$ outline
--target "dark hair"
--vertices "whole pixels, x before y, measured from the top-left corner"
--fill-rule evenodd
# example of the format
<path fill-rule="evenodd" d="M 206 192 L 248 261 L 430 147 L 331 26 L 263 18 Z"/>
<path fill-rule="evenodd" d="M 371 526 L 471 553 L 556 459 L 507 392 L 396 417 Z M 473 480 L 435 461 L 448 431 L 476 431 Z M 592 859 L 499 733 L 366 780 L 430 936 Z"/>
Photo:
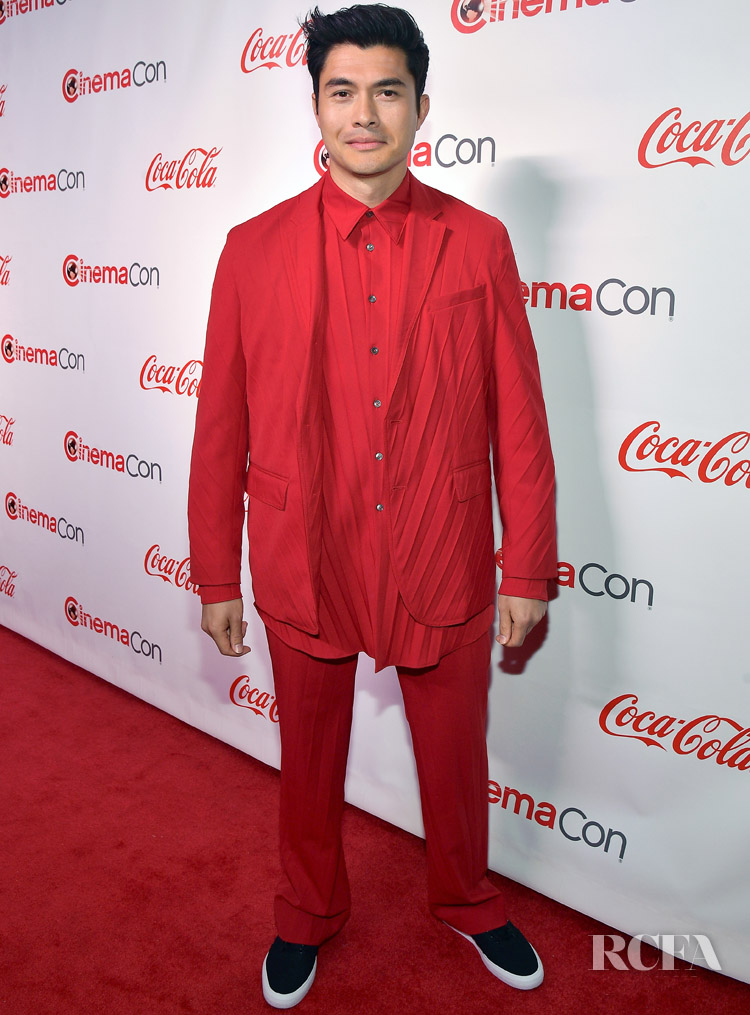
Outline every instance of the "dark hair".
<path fill-rule="evenodd" d="M 377 3 L 368 5 L 358 4 L 329 15 L 323 15 L 317 6 L 309 12 L 302 26 L 307 42 L 307 65 L 312 78 L 316 104 L 318 100 L 320 76 L 330 49 L 339 44 L 352 44 L 363 49 L 379 45 L 400 49 L 404 52 L 408 69 L 415 81 L 417 106 L 424 91 L 429 60 L 429 51 L 422 34 L 413 16 L 403 9 Z"/>

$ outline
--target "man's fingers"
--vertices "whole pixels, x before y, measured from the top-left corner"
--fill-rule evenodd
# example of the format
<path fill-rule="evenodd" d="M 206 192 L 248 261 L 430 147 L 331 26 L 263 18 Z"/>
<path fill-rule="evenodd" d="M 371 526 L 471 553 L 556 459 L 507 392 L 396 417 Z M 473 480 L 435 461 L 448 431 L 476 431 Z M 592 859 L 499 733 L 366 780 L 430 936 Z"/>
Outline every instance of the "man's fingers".
<path fill-rule="evenodd" d="M 513 630 L 513 622 L 511 616 L 510 610 L 507 606 L 501 605 L 499 613 L 499 634 L 496 639 L 500 644 L 507 645 L 510 641 Z"/>
<path fill-rule="evenodd" d="M 237 655 L 242 655 L 250 651 L 249 647 L 244 646 L 243 641 L 247 626 L 247 622 L 241 621 L 241 617 L 233 616 L 230 623 L 230 630 L 229 635 L 231 646 L 231 653 Z"/>
<path fill-rule="evenodd" d="M 213 604 L 203 604 L 201 629 L 212 638 L 221 654 L 231 656 L 244 655 L 251 651 L 250 646 L 244 646 L 243 641 L 247 628 L 247 622 L 242 620 L 242 599 Z"/>

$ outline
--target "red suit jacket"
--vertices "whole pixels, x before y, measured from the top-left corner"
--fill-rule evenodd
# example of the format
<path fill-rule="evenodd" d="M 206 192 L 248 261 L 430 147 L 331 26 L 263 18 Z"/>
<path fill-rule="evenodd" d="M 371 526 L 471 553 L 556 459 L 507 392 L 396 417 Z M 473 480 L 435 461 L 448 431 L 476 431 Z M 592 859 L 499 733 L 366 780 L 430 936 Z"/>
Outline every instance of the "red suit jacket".
<path fill-rule="evenodd" d="M 462 623 L 493 602 L 496 587 L 492 517 L 490 443 L 503 530 L 503 593 L 540 597 L 541 581 L 556 576 L 554 473 L 537 363 L 512 250 L 504 226 L 496 219 L 411 178 L 411 208 L 402 240 L 411 275 L 401 294 L 386 411 L 387 518 L 393 568 L 405 606 L 419 623 L 438 626 Z M 311 634 L 317 634 L 321 543 L 322 439 L 322 340 L 328 312 L 322 241 L 321 183 L 231 230 L 222 253 L 213 288 L 193 449 L 188 507 L 192 579 L 202 586 L 226 586 L 226 593 L 210 599 L 233 598 L 239 585 L 245 491 L 250 564 L 255 602 L 266 613 Z"/>

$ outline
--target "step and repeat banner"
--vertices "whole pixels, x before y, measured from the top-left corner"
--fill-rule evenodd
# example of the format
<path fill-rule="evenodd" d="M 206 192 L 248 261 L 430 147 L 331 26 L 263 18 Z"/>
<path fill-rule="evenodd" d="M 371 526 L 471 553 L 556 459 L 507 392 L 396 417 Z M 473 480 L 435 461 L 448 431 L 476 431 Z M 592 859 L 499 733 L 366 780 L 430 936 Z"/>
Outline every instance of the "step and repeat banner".
<path fill-rule="evenodd" d="M 520 652 L 494 650 L 489 717 L 491 867 L 630 935 L 643 934 L 701 964 L 750 981 L 745 805 L 750 767 L 750 658 L 746 636 L 750 470 L 749 349 L 746 309 L 750 119 L 745 47 L 750 13 L 729 0 L 409 0 L 431 49 L 431 113 L 416 139 L 410 162 L 418 178 L 502 218 L 513 240 L 538 350 L 558 471 L 559 574 L 547 621 Z M 252 606 L 250 575 L 243 575 L 250 656 L 225 660 L 199 630 L 200 604 L 191 582 L 186 523 L 188 465 L 212 277 L 228 229 L 315 182 L 326 164 L 311 110 L 298 0 L 0 0 L 0 622 L 121 687 L 273 766 L 279 763 L 278 716 L 264 630 Z M 417 784 L 395 673 L 360 659 L 347 799 L 411 831 L 422 833 Z"/>

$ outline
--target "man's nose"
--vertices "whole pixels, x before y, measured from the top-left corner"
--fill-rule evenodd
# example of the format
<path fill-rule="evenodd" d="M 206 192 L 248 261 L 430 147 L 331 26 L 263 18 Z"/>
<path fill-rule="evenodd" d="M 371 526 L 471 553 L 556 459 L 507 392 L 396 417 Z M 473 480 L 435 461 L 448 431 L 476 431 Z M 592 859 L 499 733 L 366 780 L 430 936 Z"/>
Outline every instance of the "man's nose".
<path fill-rule="evenodd" d="M 377 122 L 377 114 L 374 102 L 369 96 L 364 96 L 359 98 L 353 111 L 355 126 L 367 128 L 374 126 Z"/>

